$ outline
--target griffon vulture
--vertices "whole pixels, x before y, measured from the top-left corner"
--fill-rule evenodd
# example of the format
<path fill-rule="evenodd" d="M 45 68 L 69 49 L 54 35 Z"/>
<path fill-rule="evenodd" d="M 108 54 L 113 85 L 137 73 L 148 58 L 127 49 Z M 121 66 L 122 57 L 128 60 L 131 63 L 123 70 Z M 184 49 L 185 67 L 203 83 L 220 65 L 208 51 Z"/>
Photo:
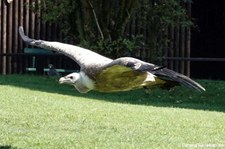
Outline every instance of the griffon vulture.
<path fill-rule="evenodd" d="M 179 84 L 194 89 L 198 91 L 205 91 L 205 89 L 199 84 L 188 77 L 169 69 L 139 60 L 135 58 L 129 57 L 122 57 L 114 60 L 103 56 L 92 51 L 87 49 L 72 45 L 63 43 L 32 39 L 25 35 L 24 32 L 23 27 L 19 26 L 19 33 L 23 41 L 33 46 L 36 46 L 41 48 L 55 51 L 63 54 L 69 57 L 73 60 L 80 65 L 80 73 L 75 72 L 68 75 L 59 79 L 59 84 L 64 84 L 62 83 L 73 85 L 78 91 L 82 93 L 86 93 L 91 90 L 95 90 L 101 92 L 108 92 L 127 91 L 139 88 L 145 87 L 149 89 L 153 86 L 166 87 L 171 87 Z"/>

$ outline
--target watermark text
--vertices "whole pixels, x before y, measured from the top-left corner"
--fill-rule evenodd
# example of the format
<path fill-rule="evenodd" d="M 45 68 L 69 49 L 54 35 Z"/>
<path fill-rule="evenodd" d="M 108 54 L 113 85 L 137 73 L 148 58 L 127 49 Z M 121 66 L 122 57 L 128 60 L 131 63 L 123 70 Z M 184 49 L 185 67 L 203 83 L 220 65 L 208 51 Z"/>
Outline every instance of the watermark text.
<path fill-rule="evenodd" d="M 183 143 L 182 146 L 182 148 L 224 148 L 225 146 L 224 144 L 217 143 L 207 144 L 196 143 L 196 144 L 187 143 Z"/>

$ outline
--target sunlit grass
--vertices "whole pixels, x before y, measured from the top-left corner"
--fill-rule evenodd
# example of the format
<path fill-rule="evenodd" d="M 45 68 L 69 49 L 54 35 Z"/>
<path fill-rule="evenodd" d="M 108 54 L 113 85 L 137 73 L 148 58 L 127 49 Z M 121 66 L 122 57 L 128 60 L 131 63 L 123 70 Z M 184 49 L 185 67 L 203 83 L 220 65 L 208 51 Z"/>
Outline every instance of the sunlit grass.
<path fill-rule="evenodd" d="M 149 95 L 145 94 L 144 89 L 129 92 L 108 94 L 103 93 L 91 92 L 87 94 L 81 94 L 75 91 L 73 87 L 64 85 L 59 85 L 56 79 L 42 76 L 33 76 L 11 75 L 9 76 L 0 76 L 0 147 L 15 148 L 178 148 L 193 145 L 225 145 L 225 82 L 221 81 L 200 81 L 206 88 L 208 92 L 202 93 L 198 93 L 182 87 L 178 87 L 171 91 L 156 89 Z"/>

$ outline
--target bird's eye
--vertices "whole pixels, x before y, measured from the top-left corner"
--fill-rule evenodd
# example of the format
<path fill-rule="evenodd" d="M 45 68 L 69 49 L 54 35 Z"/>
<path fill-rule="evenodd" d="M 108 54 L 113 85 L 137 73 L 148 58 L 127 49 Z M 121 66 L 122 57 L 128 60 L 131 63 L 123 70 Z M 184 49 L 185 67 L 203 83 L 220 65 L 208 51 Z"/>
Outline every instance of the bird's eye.
<path fill-rule="evenodd" d="M 73 76 L 70 76 L 69 79 L 73 79 Z"/>

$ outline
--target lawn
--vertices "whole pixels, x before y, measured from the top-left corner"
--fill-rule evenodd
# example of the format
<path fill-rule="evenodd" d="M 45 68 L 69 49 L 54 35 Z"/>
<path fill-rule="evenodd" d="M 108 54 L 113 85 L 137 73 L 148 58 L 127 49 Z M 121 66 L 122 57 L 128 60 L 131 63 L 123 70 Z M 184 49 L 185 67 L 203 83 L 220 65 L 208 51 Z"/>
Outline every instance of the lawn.
<path fill-rule="evenodd" d="M 177 87 L 169 91 L 165 90 L 155 89 L 148 94 L 142 89 L 128 92 L 114 93 L 104 93 L 92 92 L 85 94 L 80 94 L 71 86 L 63 85 L 59 85 L 56 78 L 51 78 L 43 76 L 21 75 L 0 75 L 0 149 L 43 148 L 123 148 L 187 148 L 225 148 L 225 81 L 198 80 L 205 87 L 207 91 L 203 93 L 199 93 L 182 87 Z"/>

